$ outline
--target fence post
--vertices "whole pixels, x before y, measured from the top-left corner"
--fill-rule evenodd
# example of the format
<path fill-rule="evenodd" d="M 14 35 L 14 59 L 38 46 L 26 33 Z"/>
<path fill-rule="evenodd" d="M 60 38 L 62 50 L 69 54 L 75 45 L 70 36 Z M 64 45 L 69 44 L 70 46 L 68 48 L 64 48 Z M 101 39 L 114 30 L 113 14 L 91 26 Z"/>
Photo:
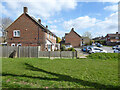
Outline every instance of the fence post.
<path fill-rule="evenodd" d="M 49 52 L 49 60 L 50 58 L 50 50 Z"/>
<path fill-rule="evenodd" d="M 74 51 L 72 51 L 72 59 L 74 59 Z"/>
<path fill-rule="evenodd" d="M 76 60 L 77 58 L 77 54 L 78 52 L 76 50 Z"/>
<path fill-rule="evenodd" d="M 60 52 L 60 59 L 61 57 L 61 50 Z"/>
<path fill-rule="evenodd" d="M 18 58 L 20 58 L 20 49 L 18 45 Z"/>

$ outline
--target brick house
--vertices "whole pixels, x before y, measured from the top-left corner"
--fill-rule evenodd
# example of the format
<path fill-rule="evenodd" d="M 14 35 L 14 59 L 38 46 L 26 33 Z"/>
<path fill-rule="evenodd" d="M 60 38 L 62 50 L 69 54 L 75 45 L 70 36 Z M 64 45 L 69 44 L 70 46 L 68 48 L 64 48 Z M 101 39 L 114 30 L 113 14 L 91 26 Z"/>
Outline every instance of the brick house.
<path fill-rule="evenodd" d="M 73 27 L 69 33 L 65 33 L 65 38 L 64 36 L 65 42 L 65 46 L 66 44 L 68 48 L 68 44 L 70 47 L 72 44 L 72 47 L 75 47 L 73 48 L 82 46 L 82 37 L 74 31 L 74 29 Z"/>
<path fill-rule="evenodd" d="M 117 31 L 115 34 L 108 34 L 105 36 L 106 40 L 106 44 L 109 45 L 113 45 L 120 44 L 120 35 Z"/>
<path fill-rule="evenodd" d="M 41 24 L 41 20 L 39 19 L 37 20 L 29 15 L 28 12 L 28 8 L 26 7 L 24 7 L 23 12 L 24 13 L 20 15 L 6 30 L 7 35 L 6 39 L 7 37 L 7 42 L 8 46 L 41 46 L 41 50 L 44 51 L 55 51 L 53 50 L 57 49 L 56 38 L 58 37 L 48 29 L 48 26 L 46 26 L 46 27 Z"/>

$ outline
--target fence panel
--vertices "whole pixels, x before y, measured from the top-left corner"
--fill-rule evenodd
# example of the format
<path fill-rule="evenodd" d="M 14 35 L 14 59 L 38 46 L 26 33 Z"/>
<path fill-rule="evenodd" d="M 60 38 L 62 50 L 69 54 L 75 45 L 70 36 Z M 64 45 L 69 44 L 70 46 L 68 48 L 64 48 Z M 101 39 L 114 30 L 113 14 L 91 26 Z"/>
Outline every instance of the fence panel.
<path fill-rule="evenodd" d="M 48 51 L 39 51 L 39 56 L 37 57 L 49 57 L 49 53 L 51 52 Z"/>
<path fill-rule="evenodd" d="M 73 55 L 72 51 L 62 51 L 61 53 L 61 57 L 72 57 Z"/>
<path fill-rule="evenodd" d="M 50 57 L 60 57 L 61 55 L 60 56 L 60 51 L 50 51 Z"/>

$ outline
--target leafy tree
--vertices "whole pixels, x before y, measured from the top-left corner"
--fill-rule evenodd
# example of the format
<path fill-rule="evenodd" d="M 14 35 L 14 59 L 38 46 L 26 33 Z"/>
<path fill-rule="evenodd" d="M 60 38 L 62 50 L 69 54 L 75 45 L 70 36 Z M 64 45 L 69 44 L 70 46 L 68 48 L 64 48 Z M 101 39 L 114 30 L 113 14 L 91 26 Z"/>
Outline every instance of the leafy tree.
<path fill-rule="evenodd" d="M 83 34 L 83 37 L 88 37 L 90 40 L 92 38 L 92 34 L 91 33 L 87 31 L 88 32 L 84 32 Z"/>
<path fill-rule="evenodd" d="M 0 30 L 2 34 L 2 38 L 3 36 L 5 40 L 6 38 L 6 34 L 5 29 L 13 22 L 12 19 L 8 18 L 10 17 L 6 17 L 4 18 L 0 18 Z"/>
<path fill-rule="evenodd" d="M 59 43 L 60 43 L 62 39 L 59 37 L 57 37 L 56 42 Z"/>

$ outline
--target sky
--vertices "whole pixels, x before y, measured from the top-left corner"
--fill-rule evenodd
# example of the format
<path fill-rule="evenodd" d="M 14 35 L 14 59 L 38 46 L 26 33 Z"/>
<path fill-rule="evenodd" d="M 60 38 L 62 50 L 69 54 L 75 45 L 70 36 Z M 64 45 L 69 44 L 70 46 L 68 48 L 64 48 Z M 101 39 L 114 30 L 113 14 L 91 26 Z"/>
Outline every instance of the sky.
<path fill-rule="evenodd" d="M 84 33 L 88 31 L 89 32 L 92 34 L 92 37 L 104 36 L 109 33 L 116 33 L 118 30 L 118 0 L 96 0 L 98 1 L 92 0 L 86 0 L 86 2 L 83 0 L 24 0 L 24 3 L 23 0 L 3 0 L 0 4 L 1 11 L 0 14 L 2 18 L 6 17 L 10 17 L 13 21 L 17 19 L 23 12 L 23 7 L 28 7 L 28 14 L 38 20 L 40 18 L 44 26 L 48 25 L 48 29 L 54 33 L 59 37 L 63 37 L 65 34 L 70 32 L 71 28 L 74 28 L 75 31 L 82 36 Z"/>

